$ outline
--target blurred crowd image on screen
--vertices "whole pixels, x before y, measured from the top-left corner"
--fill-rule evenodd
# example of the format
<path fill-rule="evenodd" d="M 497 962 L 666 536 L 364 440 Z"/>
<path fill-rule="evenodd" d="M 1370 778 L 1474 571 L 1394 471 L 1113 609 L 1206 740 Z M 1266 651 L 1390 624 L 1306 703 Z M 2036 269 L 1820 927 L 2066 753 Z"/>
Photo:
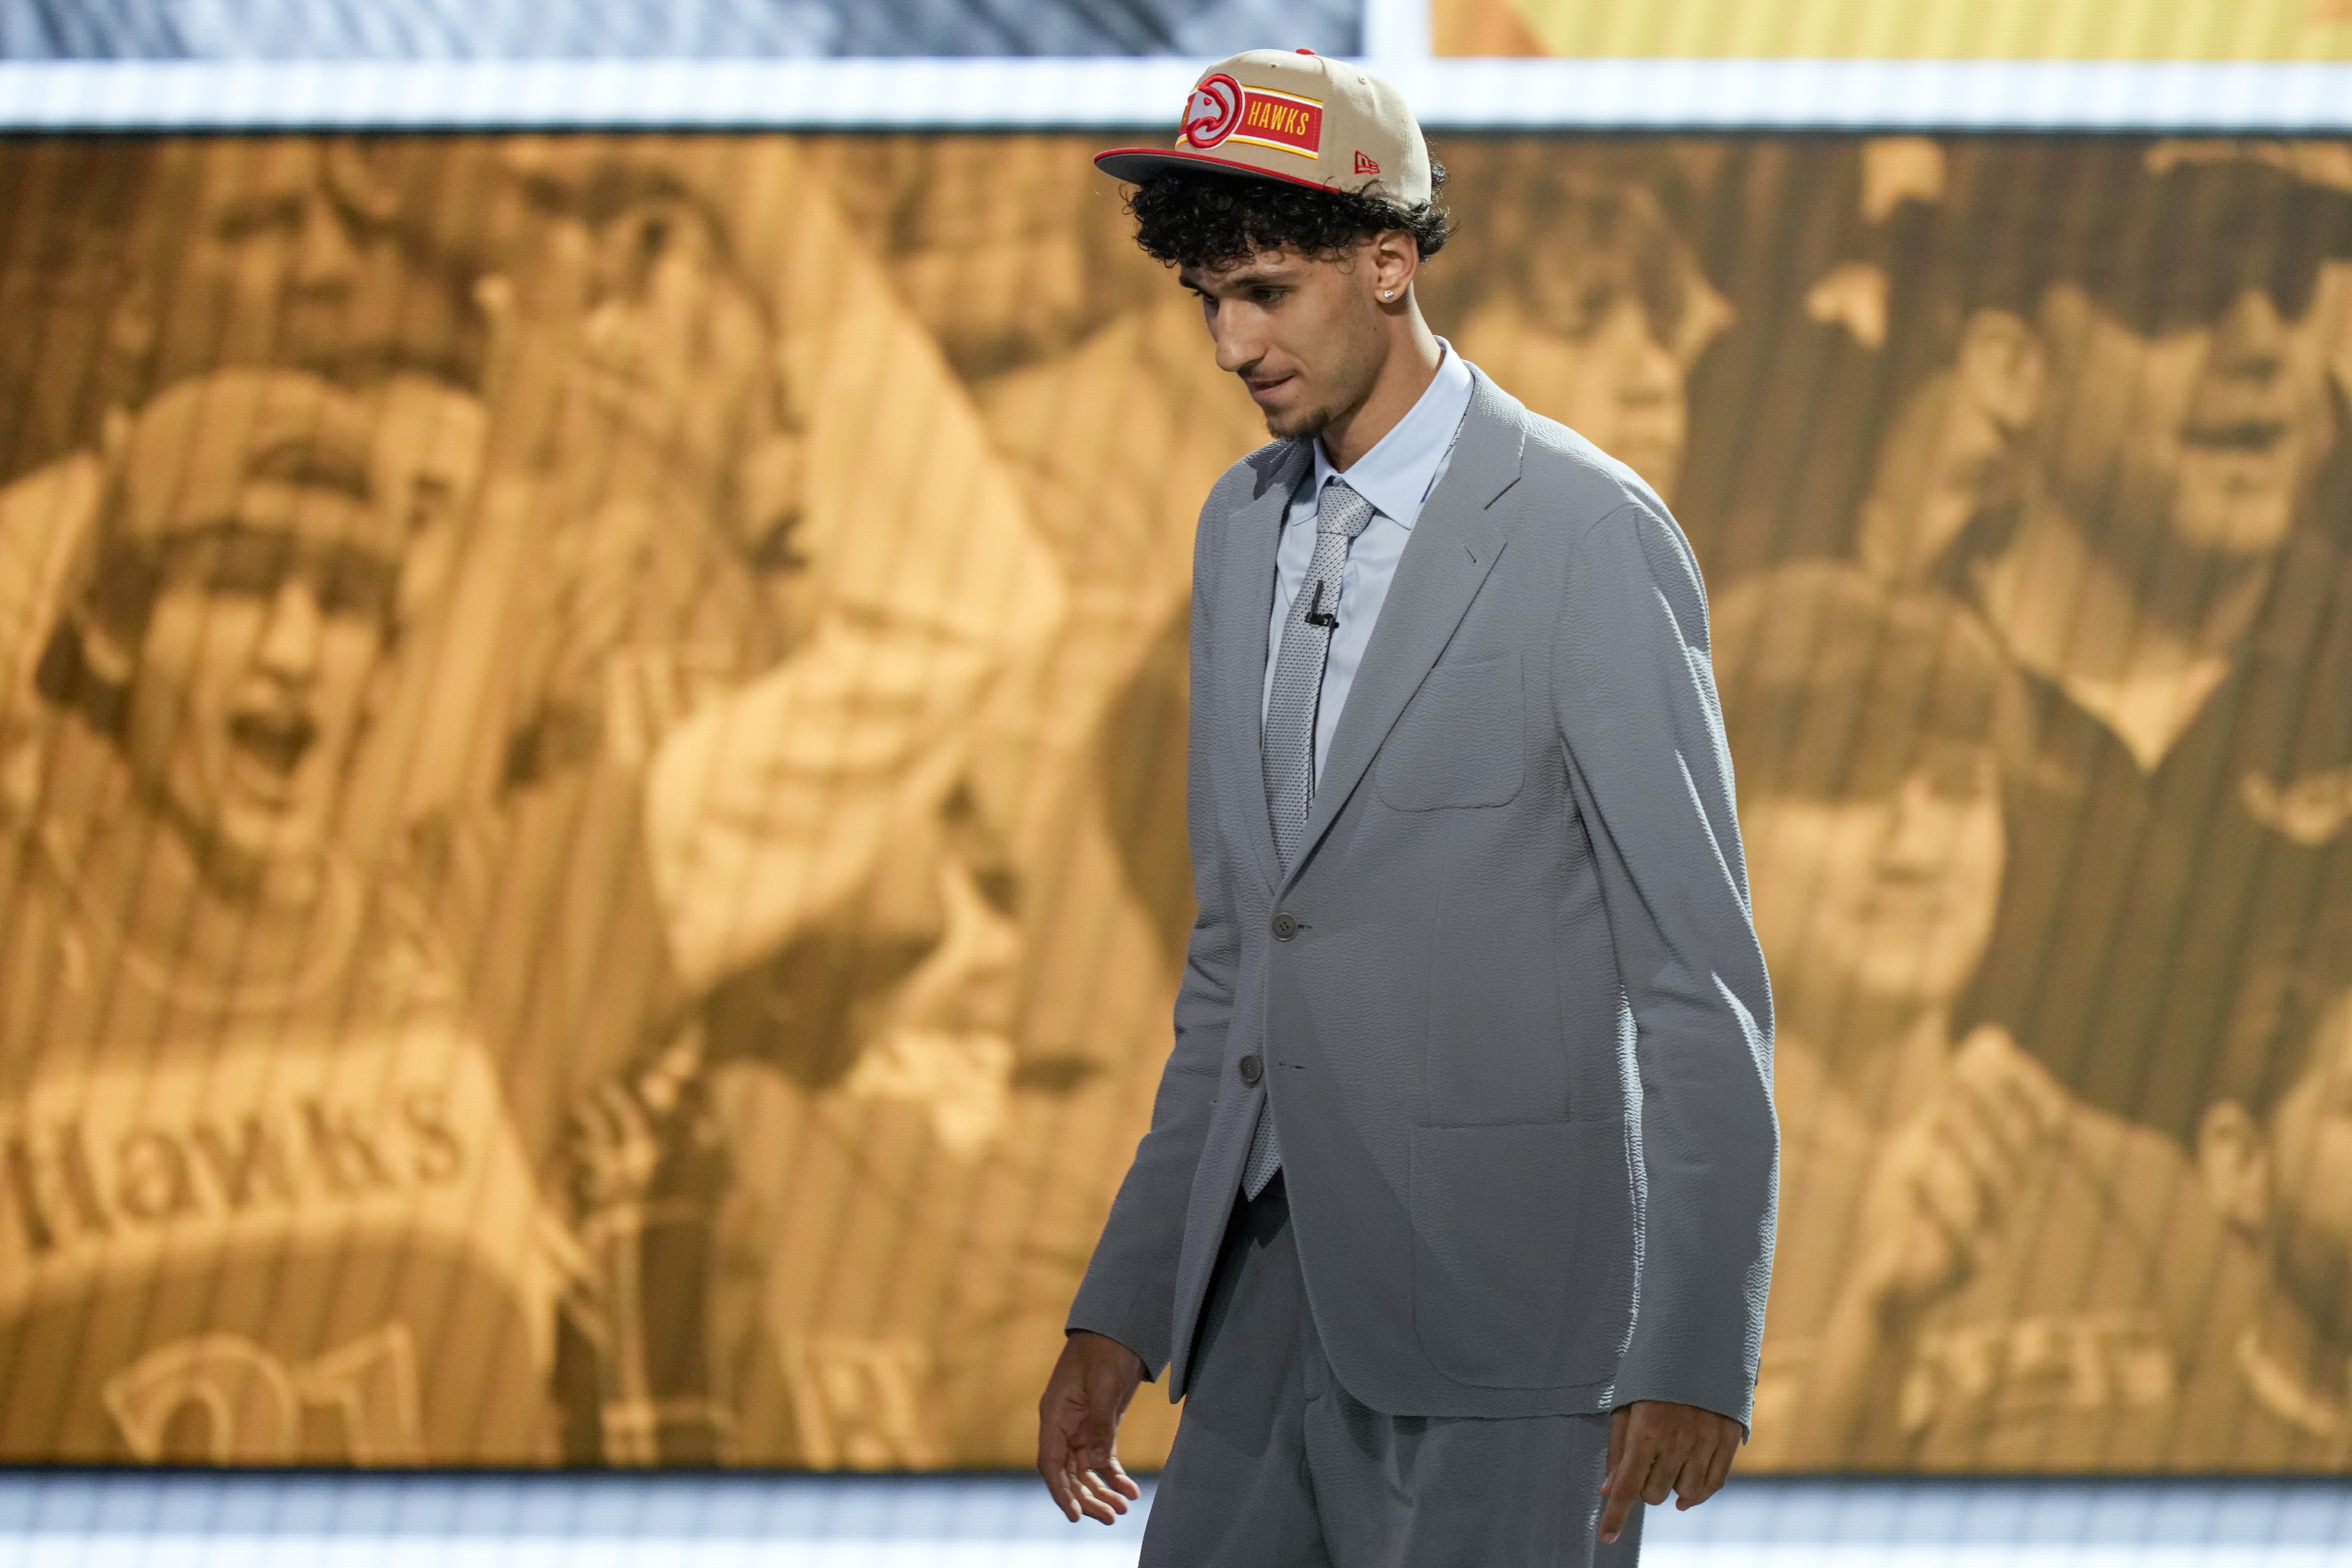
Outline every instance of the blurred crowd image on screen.
<path fill-rule="evenodd" d="M 0 1453 L 14 1461 L 772 1464 L 834 1468 L 1025 1465 L 1036 1386 L 1150 1101 L 1194 910 L 1184 815 L 1192 560 L 1199 497 L 1267 433 L 1089 155 L 1108 139 L 1073 134 L 635 135 L 26 139 L 0 149 Z M 1463 356 L 1633 467 L 1677 512 L 1703 568 L 1759 930 L 1776 986 L 1783 1205 L 1751 1461 L 1800 1469 L 2342 1469 L 2352 1461 L 2352 148 L 2156 138 L 1583 137 L 1548 132 L 1436 137 L 1465 223 L 1416 283 L 1432 327 Z M 1138 1404 L 1122 1452 L 1155 1463 L 1181 1413 Z"/>

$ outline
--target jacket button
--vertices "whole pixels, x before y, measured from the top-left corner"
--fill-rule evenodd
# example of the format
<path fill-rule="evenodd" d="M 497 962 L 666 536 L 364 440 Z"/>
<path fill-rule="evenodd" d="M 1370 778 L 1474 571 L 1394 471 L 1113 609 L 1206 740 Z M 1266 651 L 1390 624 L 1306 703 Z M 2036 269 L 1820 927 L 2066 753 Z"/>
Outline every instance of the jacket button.
<path fill-rule="evenodd" d="M 1277 911 L 1273 917 L 1271 923 L 1272 933 L 1277 941 L 1287 942 L 1293 939 L 1300 929 L 1300 921 L 1288 910 Z"/>
<path fill-rule="evenodd" d="M 1255 1085 L 1261 1078 L 1262 1068 L 1260 1059 L 1255 1053 L 1242 1056 L 1237 1065 L 1238 1074 L 1246 1085 Z"/>

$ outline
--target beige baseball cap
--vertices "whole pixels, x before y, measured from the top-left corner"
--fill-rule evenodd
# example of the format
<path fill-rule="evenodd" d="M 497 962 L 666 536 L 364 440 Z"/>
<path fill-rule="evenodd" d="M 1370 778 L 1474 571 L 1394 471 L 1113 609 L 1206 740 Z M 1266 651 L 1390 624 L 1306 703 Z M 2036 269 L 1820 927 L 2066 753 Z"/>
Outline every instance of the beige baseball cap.
<path fill-rule="evenodd" d="M 1122 147 L 1097 154 L 1095 163 L 1118 179 L 1137 183 L 1163 169 L 1184 167 L 1279 180 L 1389 199 L 1410 208 L 1433 197 L 1430 159 L 1422 131 L 1394 86 L 1350 64 L 1311 53 L 1263 49 L 1247 51 L 1209 68 L 1193 84 L 1171 149 Z"/>

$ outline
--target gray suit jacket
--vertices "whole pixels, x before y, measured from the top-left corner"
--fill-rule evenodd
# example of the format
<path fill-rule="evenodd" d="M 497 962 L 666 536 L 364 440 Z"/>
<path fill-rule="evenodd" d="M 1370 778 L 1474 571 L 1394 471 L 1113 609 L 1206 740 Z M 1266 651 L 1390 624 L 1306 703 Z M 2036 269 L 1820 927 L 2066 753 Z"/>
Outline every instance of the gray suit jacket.
<path fill-rule="evenodd" d="M 1729 763 L 1709 663 L 1705 590 L 1684 537 L 1653 491 L 1573 432 L 1530 413 L 1481 374 L 1448 470 L 1419 517 L 1330 746 L 1298 861 L 1280 871 L 1261 775 L 1261 694 L 1278 531 L 1311 454 L 1306 443 L 1274 443 L 1230 469 L 1200 519 L 1193 585 L 1189 809 L 1199 910 L 1158 1100 L 1068 1321 L 1122 1342 L 1183 1393 L 1196 1325 L 1261 1104 L 1271 1099 L 1307 1298 L 1330 1364 L 1351 1394 L 1390 1415 L 1497 1417 L 1605 1410 L 1639 1398 L 1671 1399 L 1748 1419 L 1772 1250 L 1778 1159 L 1768 977 L 1751 925 Z"/>

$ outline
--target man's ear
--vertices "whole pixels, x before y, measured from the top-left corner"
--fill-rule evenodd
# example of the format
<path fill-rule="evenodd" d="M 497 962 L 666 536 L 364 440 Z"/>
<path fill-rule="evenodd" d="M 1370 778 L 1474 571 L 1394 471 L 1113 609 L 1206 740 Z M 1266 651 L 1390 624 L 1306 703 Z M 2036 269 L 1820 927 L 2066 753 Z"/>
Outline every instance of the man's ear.
<path fill-rule="evenodd" d="M 2197 1165 L 2205 1196 L 2216 1214 L 2234 1226 L 2249 1232 L 2258 1232 L 2267 1222 L 2270 1207 L 2271 1162 L 2267 1140 L 2251 1114 L 2240 1103 L 2226 1101 L 2210 1108 L 2200 1123 L 2197 1149 Z"/>
<path fill-rule="evenodd" d="M 401 668 L 398 658 L 399 640 L 396 633 L 388 631 L 362 689 L 357 731 L 362 738 L 369 736 L 398 700 Z"/>
<path fill-rule="evenodd" d="M 119 689 L 129 686 L 134 670 L 134 658 L 111 630 L 106 626 L 100 617 L 85 613 L 76 616 L 76 629 L 80 639 L 83 662 L 91 674 L 107 684 Z"/>
<path fill-rule="evenodd" d="M 100 445 L 103 471 L 110 476 L 120 475 L 124 471 L 129 446 L 134 431 L 135 421 L 133 412 L 119 404 L 106 407 L 100 418 Z"/>
<path fill-rule="evenodd" d="M 1378 303 L 1389 308 L 1399 308 L 1410 300 L 1412 285 L 1417 275 L 1419 260 L 1418 241 L 1409 230 L 1392 228 L 1375 235 L 1370 242 L 1370 282 Z"/>
<path fill-rule="evenodd" d="M 1981 309 L 1972 314 L 1964 327 L 1955 370 L 1960 388 L 2002 428 L 2012 433 L 2027 426 L 2039 409 L 2046 378 L 2048 359 L 2040 335 L 2023 319 L 2007 310 Z"/>
<path fill-rule="evenodd" d="M 1737 323 L 1737 308 L 1717 289 L 1695 264 L 1686 268 L 1685 304 L 1675 342 L 1667 347 L 1686 374 L 1714 339 Z"/>
<path fill-rule="evenodd" d="M 106 353 L 114 363 L 116 377 L 129 384 L 142 379 L 154 351 L 159 331 L 160 309 L 154 279 L 126 267 L 117 282 L 115 300 L 104 319 L 104 341 Z"/>

